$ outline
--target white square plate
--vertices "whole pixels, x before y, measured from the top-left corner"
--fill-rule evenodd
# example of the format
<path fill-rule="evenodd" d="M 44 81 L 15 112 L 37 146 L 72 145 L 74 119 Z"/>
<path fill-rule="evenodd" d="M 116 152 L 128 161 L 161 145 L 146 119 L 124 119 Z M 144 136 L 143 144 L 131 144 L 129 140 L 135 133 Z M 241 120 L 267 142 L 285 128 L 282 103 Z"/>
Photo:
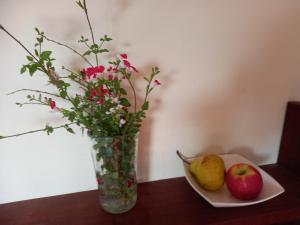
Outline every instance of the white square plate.
<path fill-rule="evenodd" d="M 257 198 L 253 200 L 239 200 L 232 196 L 227 188 L 226 184 L 219 190 L 215 192 L 206 191 L 200 186 L 198 184 L 194 176 L 190 173 L 188 164 L 184 163 L 185 176 L 188 182 L 192 187 L 192 188 L 212 205 L 215 207 L 234 207 L 245 206 L 255 204 L 266 201 L 284 192 L 284 188 L 272 177 L 263 170 L 258 167 L 250 161 L 242 156 L 238 154 L 223 154 L 218 156 L 223 158 L 225 165 L 226 170 L 233 165 L 237 163 L 246 163 L 255 167 L 261 173 L 263 180 L 263 187 L 261 192 Z"/>

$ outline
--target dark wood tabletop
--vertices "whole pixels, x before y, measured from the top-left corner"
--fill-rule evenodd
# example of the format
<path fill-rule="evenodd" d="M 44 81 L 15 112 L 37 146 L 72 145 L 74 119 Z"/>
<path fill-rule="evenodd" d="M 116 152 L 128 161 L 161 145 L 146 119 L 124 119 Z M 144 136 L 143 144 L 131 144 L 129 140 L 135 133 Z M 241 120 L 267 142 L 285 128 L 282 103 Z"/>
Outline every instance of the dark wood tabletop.
<path fill-rule="evenodd" d="M 115 215 L 104 212 L 99 205 L 97 191 L 90 191 L 25 201 L 0 205 L 0 225 L 66 225 L 155 225 L 159 224 L 170 225 L 197 225 L 201 224 L 244 225 L 249 224 L 253 225 L 268 224 L 300 220 L 300 178 L 284 167 L 276 164 L 263 166 L 262 168 L 275 178 L 285 189 L 284 193 L 272 199 L 265 202 L 250 206 L 229 208 L 214 208 L 199 195 L 194 191 L 183 177 L 139 184 L 138 189 L 138 200 L 136 205 L 131 211 L 119 215 Z"/>
<path fill-rule="evenodd" d="M 276 164 L 267 165 L 260 167 L 277 180 L 285 189 L 284 193 L 274 198 L 264 202 L 250 206 L 229 208 L 214 208 L 192 189 L 184 177 L 163 180 L 152 182 L 142 183 L 138 185 L 138 198 L 136 206 L 129 212 L 117 215 L 110 214 L 103 211 L 100 207 L 97 190 L 57 196 L 5 204 L 0 205 L 0 225 L 161 225 L 268 225 L 272 224 L 283 225 L 300 225 L 300 140 L 299 136 L 300 132 L 300 102 L 288 102 L 287 109 L 283 129 L 278 160 Z"/>

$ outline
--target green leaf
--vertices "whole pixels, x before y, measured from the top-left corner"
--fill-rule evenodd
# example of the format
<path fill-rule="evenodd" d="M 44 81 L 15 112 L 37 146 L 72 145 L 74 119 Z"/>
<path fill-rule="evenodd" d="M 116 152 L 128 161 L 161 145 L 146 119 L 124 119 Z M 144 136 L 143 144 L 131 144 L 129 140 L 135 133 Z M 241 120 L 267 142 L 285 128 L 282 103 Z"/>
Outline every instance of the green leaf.
<path fill-rule="evenodd" d="M 89 47 L 92 49 L 98 49 L 98 45 L 96 44 L 94 44 Z"/>
<path fill-rule="evenodd" d="M 52 52 L 50 51 L 43 51 L 40 56 L 41 59 L 46 60 L 49 58 Z"/>
<path fill-rule="evenodd" d="M 126 107 L 130 107 L 131 105 L 129 101 L 127 100 L 129 99 L 123 98 L 120 99 L 120 104 Z"/>
<path fill-rule="evenodd" d="M 91 53 L 90 49 L 89 51 L 88 49 L 83 55 L 84 56 L 92 54 Z"/>
<path fill-rule="evenodd" d="M 65 125 L 65 129 L 69 132 L 73 134 L 75 134 L 75 133 L 72 128 L 71 128 L 67 125 Z"/>
<path fill-rule="evenodd" d="M 35 26 L 35 30 L 39 35 L 40 33 L 40 32 L 38 28 L 36 27 Z"/>
<path fill-rule="evenodd" d="M 22 75 L 25 71 L 26 73 L 27 66 L 25 65 L 23 65 L 20 70 L 20 72 Z"/>
<path fill-rule="evenodd" d="M 148 110 L 149 108 L 149 103 L 147 100 L 142 106 L 142 110 Z"/>
<path fill-rule="evenodd" d="M 27 66 L 29 70 L 30 75 L 33 76 L 33 75 L 37 70 L 38 68 L 38 64 L 32 64 Z"/>
<path fill-rule="evenodd" d="M 27 60 L 31 62 L 33 61 L 33 57 L 29 56 L 26 56 Z"/>
<path fill-rule="evenodd" d="M 101 49 L 100 48 L 99 53 L 109 52 L 109 50 L 107 49 Z"/>
<path fill-rule="evenodd" d="M 48 135 L 50 134 L 54 131 L 53 127 L 52 127 L 48 125 L 46 125 L 45 130 Z"/>
<path fill-rule="evenodd" d="M 106 35 L 104 35 L 104 37 L 99 40 L 102 41 L 107 41 L 108 42 L 112 40 L 112 38 L 111 38 Z"/>
<path fill-rule="evenodd" d="M 48 61 L 46 64 L 48 68 L 51 68 L 52 67 L 52 63 Z"/>
<path fill-rule="evenodd" d="M 66 98 L 67 94 L 67 91 L 63 89 L 62 90 L 61 89 L 59 93 L 62 98 Z"/>
<path fill-rule="evenodd" d="M 79 105 L 80 101 L 78 94 L 73 100 L 72 102 L 75 107 L 77 107 Z"/>
<path fill-rule="evenodd" d="M 37 42 L 41 44 L 43 41 L 43 37 L 37 37 L 36 40 L 39 41 Z"/>
<path fill-rule="evenodd" d="M 34 50 L 35 54 L 35 55 L 39 57 L 39 54 L 37 49 Z"/>
<path fill-rule="evenodd" d="M 125 89 L 123 88 L 121 88 L 119 89 L 121 94 L 123 95 L 127 95 L 127 93 Z"/>
<path fill-rule="evenodd" d="M 76 2 L 78 1 L 75 2 L 79 5 L 80 9 L 81 7 L 84 11 L 85 9 L 83 5 L 82 5 L 81 1 Z"/>

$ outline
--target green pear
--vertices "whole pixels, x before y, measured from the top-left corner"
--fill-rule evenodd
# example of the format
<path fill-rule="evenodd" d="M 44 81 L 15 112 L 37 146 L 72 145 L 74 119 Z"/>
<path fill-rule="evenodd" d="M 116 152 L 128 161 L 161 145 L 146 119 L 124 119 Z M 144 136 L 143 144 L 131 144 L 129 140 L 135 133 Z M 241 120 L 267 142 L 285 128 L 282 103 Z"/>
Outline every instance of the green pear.
<path fill-rule="evenodd" d="M 199 157 L 193 160 L 191 163 L 189 168 L 191 172 L 201 186 L 205 189 L 211 191 L 216 191 L 220 189 L 224 184 L 225 180 L 225 167 L 223 159 L 219 156 L 214 154 L 210 154 L 205 156 Z"/>

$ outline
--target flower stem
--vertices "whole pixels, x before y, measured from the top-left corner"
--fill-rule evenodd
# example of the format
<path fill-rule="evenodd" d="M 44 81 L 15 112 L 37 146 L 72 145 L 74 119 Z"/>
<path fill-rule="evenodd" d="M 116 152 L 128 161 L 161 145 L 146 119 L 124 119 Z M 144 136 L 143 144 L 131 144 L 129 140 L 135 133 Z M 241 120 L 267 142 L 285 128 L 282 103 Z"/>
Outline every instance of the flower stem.
<path fill-rule="evenodd" d="M 76 54 L 80 56 L 82 58 L 91 66 L 93 66 L 91 62 L 83 55 L 78 52 L 78 51 L 67 45 L 54 40 L 47 37 L 48 36 L 43 35 L 44 38 L 48 41 L 56 44 L 67 48 L 72 51 Z"/>
<path fill-rule="evenodd" d="M 137 109 L 137 98 L 135 89 L 129 77 L 127 75 L 125 76 L 128 81 L 129 84 L 133 92 L 134 98 L 134 113 L 136 113 Z"/>
<path fill-rule="evenodd" d="M 26 105 L 38 105 L 49 106 L 49 105 L 45 103 L 33 102 L 27 102 L 23 103 L 16 103 L 21 106 Z"/>
<path fill-rule="evenodd" d="M 28 91 L 32 92 L 41 93 L 57 97 L 62 98 L 60 95 L 44 91 L 37 90 L 31 89 L 21 89 L 14 91 L 7 94 L 7 95 L 11 95 L 16 93 L 24 91 Z"/>
<path fill-rule="evenodd" d="M 12 137 L 16 137 L 28 134 L 33 133 L 44 131 L 46 131 L 46 128 L 42 128 L 44 129 L 39 129 L 30 131 L 17 134 L 10 135 L 6 136 L 0 136 L 0 139 L 10 138 Z M 74 122 L 72 123 L 66 124 L 55 127 L 53 127 L 53 129 L 57 129 L 65 127 L 70 125 L 75 124 Z"/>
<path fill-rule="evenodd" d="M 93 44 L 95 45 L 95 42 L 93 30 L 91 24 L 88 13 L 86 2 L 86 0 L 83 0 L 84 11 L 86 16 L 89 27 L 91 34 Z M 99 65 L 98 61 L 98 57 L 96 52 L 95 55 L 97 67 Z"/>
<path fill-rule="evenodd" d="M 38 62 L 39 61 L 26 47 L 17 39 L 7 30 L 1 25 L 0 24 L 0 29 L 1 29 L 6 33 L 18 43 L 26 52 Z"/>
<path fill-rule="evenodd" d="M 51 83 L 58 87 L 58 77 L 57 77 L 55 72 L 50 68 L 49 69 L 45 68 L 45 66 L 39 62 L 39 59 L 37 58 L 16 38 L 8 31 L 1 25 L 0 24 L 0 29 L 1 29 L 7 34 L 14 40 L 30 55 L 40 66 L 43 72 L 47 75 L 50 80 Z"/>

